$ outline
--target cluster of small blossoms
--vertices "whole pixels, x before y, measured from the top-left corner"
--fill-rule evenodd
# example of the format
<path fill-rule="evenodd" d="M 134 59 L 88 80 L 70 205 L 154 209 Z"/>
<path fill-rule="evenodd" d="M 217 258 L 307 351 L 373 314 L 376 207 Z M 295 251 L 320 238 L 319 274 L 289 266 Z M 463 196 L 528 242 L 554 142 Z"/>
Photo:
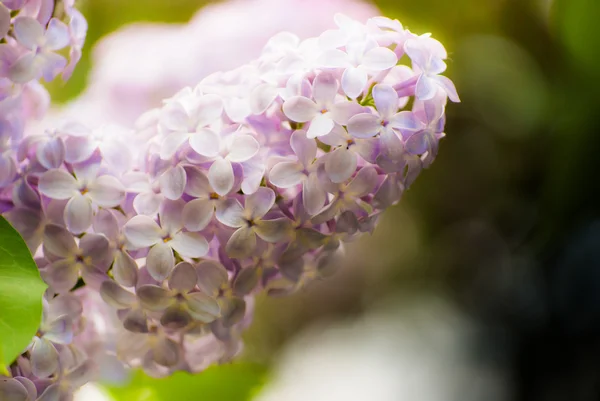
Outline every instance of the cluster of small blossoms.
<path fill-rule="evenodd" d="M 428 35 L 416 36 L 396 21 L 377 16 L 363 24 L 338 14 L 335 20 L 338 28 L 302 42 L 291 33 L 280 33 L 268 41 L 259 59 L 236 70 L 209 75 L 194 88 L 185 88 L 158 108 L 140 116 L 134 133 L 111 125 L 92 130 L 72 121 L 41 136 L 26 136 L 14 156 L 19 160 L 17 177 L 9 184 L 8 217 L 37 256 L 42 277 L 58 300 L 80 290 L 96 291 L 117 316 L 116 343 L 105 346 L 129 367 L 140 367 L 158 377 L 180 369 L 196 373 L 215 361 L 226 361 L 240 352 L 240 332 L 250 323 L 253 295 L 262 289 L 273 295 L 289 294 L 312 280 L 328 275 L 338 263 L 345 244 L 374 229 L 383 210 L 397 202 L 419 173 L 435 159 L 443 132 L 446 100 L 459 101 L 453 83 L 443 75 L 447 53 L 441 44 Z"/>
<path fill-rule="evenodd" d="M 86 19 L 74 7 L 75 0 L 0 0 L 0 190 L 10 184 L 18 173 L 19 166 L 14 154 L 15 146 L 21 139 L 28 120 L 42 118 L 49 104 L 49 95 L 39 81 L 42 77 L 48 83 L 60 74 L 63 79 L 68 79 L 81 56 L 81 51 L 87 31 Z M 68 53 L 68 59 L 64 56 L 59 53 Z"/>

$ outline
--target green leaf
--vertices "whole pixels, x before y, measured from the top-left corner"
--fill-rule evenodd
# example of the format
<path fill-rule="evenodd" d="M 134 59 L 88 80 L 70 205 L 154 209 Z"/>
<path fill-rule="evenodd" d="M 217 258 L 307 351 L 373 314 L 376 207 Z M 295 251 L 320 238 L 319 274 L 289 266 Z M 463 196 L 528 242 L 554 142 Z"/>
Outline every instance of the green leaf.
<path fill-rule="evenodd" d="M 42 296 L 46 288 L 45 284 L 41 279 L 36 265 L 27 246 L 16 230 L 0 215 L 0 366 L 6 366 L 12 363 L 18 355 L 22 353 L 31 341 L 40 324 L 42 312 Z"/>
<path fill-rule="evenodd" d="M 122 387 L 111 386 L 106 388 L 115 401 L 195 401 L 200 399 L 214 401 L 243 401 L 250 400 L 265 382 L 266 376 L 266 368 L 261 365 L 242 363 L 213 366 L 200 373 L 194 375 L 183 372 L 178 372 L 169 377 L 161 379 L 152 379 L 140 371 L 135 372 L 129 383 Z"/>

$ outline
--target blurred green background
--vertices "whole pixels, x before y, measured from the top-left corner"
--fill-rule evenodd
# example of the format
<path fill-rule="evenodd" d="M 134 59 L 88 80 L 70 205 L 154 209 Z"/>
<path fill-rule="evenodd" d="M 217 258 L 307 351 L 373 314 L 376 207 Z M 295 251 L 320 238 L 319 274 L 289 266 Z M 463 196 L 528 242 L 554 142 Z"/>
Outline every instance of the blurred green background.
<path fill-rule="evenodd" d="M 430 32 L 446 46 L 450 56 L 448 74 L 455 82 L 463 103 L 448 106 L 447 138 L 442 141 L 440 156 L 405 195 L 401 204 L 385 213 L 377 232 L 353 245 L 339 274 L 285 299 L 259 298 L 254 323 L 247 334 L 242 367 L 209 377 L 227 387 L 233 375 L 243 388 L 251 388 L 243 379 L 245 373 L 259 384 L 282 346 L 311 323 L 359 315 L 390 295 L 407 298 L 424 293 L 443 294 L 487 330 L 486 340 L 479 353 L 508 367 L 516 400 L 600 400 L 600 183 L 597 177 L 600 142 L 600 23 L 600 0 L 380 0 L 375 2 L 384 15 L 398 19 L 413 32 Z M 69 83 L 52 85 L 53 98 L 62 103 L 82 91 L 90 64 L 90 49 L 100 37 L 132 21 L 185 22 L 204 2 L 189 0 L 83 0 L 80 7 L 90 24 L 83 60 Z M 254 389 L 219 398 L 216 390 L 209 400 L 244 400 Z"/>

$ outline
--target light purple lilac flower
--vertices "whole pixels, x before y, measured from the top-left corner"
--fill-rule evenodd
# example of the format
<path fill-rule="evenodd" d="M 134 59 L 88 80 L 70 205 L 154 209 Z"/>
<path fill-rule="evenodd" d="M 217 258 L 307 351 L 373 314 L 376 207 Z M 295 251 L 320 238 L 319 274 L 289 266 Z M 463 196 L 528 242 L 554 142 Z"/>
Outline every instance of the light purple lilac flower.
<path fill-rule="evenodd" d="M 231 71 L 212 74 L 193 87 L 184 88 L 157 108 L 141 116 L 135 132 L 109 124 L 90 130 L 74 120 L 27 136 L 12 117 L 0 121 L 7 128 L 0 138 L 0 208 L 17 227 L 36 256 L 41 275 L 50 288 L 47 296 L 70 297 L 84 290 L 95 293 L 95 301 L 112 312 L 94 315 L 109 328 L 116 342 L 91 341 L 95 360 L 120 361 L 128 367 L 140 367 L 153 376 L 164 376 L 179 370 L 198 372 L 211 363 L 229 360 L 241 349 L 240 333 L 251 321 L 253 296 L 260 291 L 283 296 L 316 279 L 327 276 L 343 255 L 346 244 L 374 230 L 384 210 L 397 202 L 423 169 L 435 161 L 444 132 L 446 100 L 459 101 L 453 83 L 443 75 L 447 55 L 443 46 L 428 35 L 417 36 L 404 29 L 398 21 L 377 16 L 364 24 L 338 14 L 335 19 L 337 28 L 303 41 L 291 34 L 281 33 L 267 43 L 261 58 Z M 46 316 L 29 352 L 11 366 L 17 378 L 0 382 L 0 393 L 32 398 L 30 382 L 47 397 L 64 397 L 90 377 L 93 367 L 87 358 L 70 354 L 71 364 L 57 366 L 56 358 L 66 358 L 64 342 L 91 337 L 96 329 L 66 330 L 79 318 L 73 314 Z M 45 12 L 35 17 L 21 14 L 14 19 L 19 32 L 13 48 L 0 45 L 0 72 L 9 74 L 15 60 L 38 57 L 39 68 L 55 73 L 53 50 L 63 43 L 72 45 L 72 59 L 78 59 L 84 28 L 70 2 L 64 5 L 70 28 Z M 20 99 L 20 92 L 30 85 L 8 81 L 6 95 L 0 107 Z M 31 65 L 19 60 L 22 70 L 35 77 Z M 42 378 L 51 380 L 45 387 L 37 385 Z"/>

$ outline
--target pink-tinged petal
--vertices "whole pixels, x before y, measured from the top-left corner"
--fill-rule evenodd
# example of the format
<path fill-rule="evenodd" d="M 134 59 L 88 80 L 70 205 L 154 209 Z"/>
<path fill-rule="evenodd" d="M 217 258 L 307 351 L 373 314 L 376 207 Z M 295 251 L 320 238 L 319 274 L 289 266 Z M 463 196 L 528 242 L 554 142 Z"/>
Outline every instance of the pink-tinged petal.
<path fill-rule="evenodd" d="M 452 102 L 460 102 L 460 98 L 459 97 L 455 86 L 453 82 L 448 78 L 444 76 L 439 76 L 435 78 L 442 87 L 447 94 L 449 98 Z"/>
<path fill-rule="evenodd" d="M 2 4 L 0 2 L 0 38 L 4 38 L 8 32 L 10 28 L 11 22 L 10 10 Z"/>
<path fill-rule="evenodd" d="M 160 153 L 160 158 L 164 160 L 170 160 L 177 152 L 180 148 L 189 138 L 190 134 L 186 132 L 173 132 L 166 135 L 161 144 Z"/>
<path fill-rule="evenodd" d="M 36 149 L 36 155 L 39 162 L 47 169 L 56 169 L 60 167 L 64 161 L 66 152 L 65 145 L 61 138 L 52 138 Z"/>
<path fill-rule="evenodd" d="M 447 65 L 446 64 L 442 59 L 438 57 L 432 56 L 429 63 L 429 68 L 427 69 L 428 75 L 437 75 L 442 73 L 447 69 Z"/>
<path fill-rule="evenodd" d="M 162 111 L 159 118 L 160 122 L 160 127 L 165 129 L 167 131 L 174 131 L 180 133 L 187 133 L 193 128 L 190 123 L 190 115 L 182 103 L 178 101 L 175 101 L 168 104 Z"/>
<path fill-rule="evenodd" d="M 300 183 L 305 177 L 304 170 L 304 166 L 297 162 L 282 162 L 275 165 L 271 170 L 269 174 L 269 181 L 274 185 L 280 188 L 287 188 L 292 187 Z"/>
<path fill-rule="evenodd" d="M 248 160 L 254 156 L 259 150 L 260 146 L 258 142 L 255 138 L 250 135 L 238 135 L 233 138 L 231 145 L 230 151 L 227 157 L 230 161 L 235 162 L 243 162 Z"/>
<path fill-rule="evenodd" d="M 13 158 L 7 155 L 0 155 L 0 188 L 7 186 L 14 180 L 17 170 L 16 162 Z"/>
<path fill-rule="evenodd" d="M 84 235 L 79 244 L 79 247 L 85 257 L 91 257 L 91 262 L 95 267 L 107 267 L 112 261 L 109 252 L 109 243 L 107 239 L 104 235 L 91 233 Z M 105 266 L 101 265 L 105 263 Z"/>
<path fill-rule="evenodd" d="M 170 289 L 176 291 L 183 293 L 186 293 L 194 289 L 196 285 L 198 280 L 198 276 L 192 264 L 185 262 L 181 262 L 176 265 L 169 279 L 168 284 Z"/>
<path fill-rule="evenodd" d="M 166 279 L 170 274 L 174 266 L 175 261 L 172 249 L 168 244 L 161 241 L 155 245 L 150 249 L 146 258 L 146 266 L 149 273 L 154 279 L 160 282 Z"/>
<path fill-rule="evenodd" d="M 217 156 L 220 150 L 220 136 L 215 132 L 209 129 L 199 129 L 198 131 L 190 136 L 190 145 L 195 152 L 203 156 L 209 157 L 213 157 Z"/>
<path fill-rule="evenodd" d="M 250 294 L 257 286 L 260 280 L 261 276 L 261 270 L 257 266 L 245 267 L 247 268 L 242 269 L 236 277 L 233 287 L 234 287 L 234 293 L 239 296 L 244 296 Z"/>
<path fill-rule="evenodd" d="M 362 60 L 362 66 L 370 70 L 379 71 L 385 70 L 391 68 L 396 65 L 398 60 L 396 54 L 391 50 L 387 48 L 383 47 L 378 47 L 367 51 Z"/>
<path fill-rule="evenodd" d="M 421 126 L 421 124 L 412 112 L 407 111 L 403 111 L 396 114 L 390 119 L 389 124 L 392 128 L 403 130 L 408 130 L 410 131 L 419 129 Z"/>
<path fill-rule="evenodd" d="M 185 203 L 183 200 L 165 200 L 161 205 L 159 212 L 159 218 L 160 224 L 163 230 L 170 234 L 171 236 L 180 231 L 183 227 L 183 223 L 182 214 Z"/>
<path fill-rule="evenodd" d="M 124 172 L 131 169 L 132 161 L 132 154 L 128 146 L 119 140 L 105 140 L 100 143 L 99 148 L 106 165 L 110 166 L 111 171 Z M 124 135 L 129 132 L 123 132 Z"/>
<path fill-rule="evenodd" d="M 69 199 L 79 192 L 79 186 L 75 178 L 70 174 L 65 171 L 56 169 L 45 172 L 40 178 L 38 188 L 41 193 L 49 198 L 62 200 Z"/>
<path fill-rule="evenodd" d="M 202 170 L 197 167 L 191 166 L 185 166 L 186 174 L 187 178 L 186 183 L 185 193 L 186 193 L 194 197 L 205 197 L 209 195 L 212 190 L 209 182 L 208 178 Z"/>
<path fill-rule="evenodd" d="M 224 108 L 225 112 L 230 119 L 235 122 L 243 122 L 252 112 L 249 102 L 246 98 L 231 97 L 227 99 L 224 103 Z"/>
<path fill-rule="evenodd" d="M 267 242 L 273 243 L 281 241 L 290 236 L 291 222 L 287 217 L 280 218 L 271 220 L 261 220 L 256 223 L 255 229 L 255 233 L 262 239 Z"/>
<path fill-rule="evenodd" d="M 380 138 L 382 146 L 382 153 L 388 158 L 395 162 L 399 162 L 401 160 L 404 149 L 404 145 L 396 133 L 391 129 L 386 129 L 382 131 Z"/>
<path fill-rule="evenodd" d="M 230 162 L 225 159 L 217 159 L 212 164 L 208 173 L 209 182 L 216 193 L 222 196 L 227 195 L 232 190 L 235 179 L 233 168 Z"/>
<path fill-rule="evenodd" d="M 337 149 L 328 155 L 325 164 L 325 171 L 333 183 L 341 183 L 350 178 L 356 169 L 357 163 L 357 158 L 353 152 L 342 147 Z"/>
<path fill-rule="evenodd" d="M 295 96 L 286 100 L 283 105 L 283 111 L 285 115 L 293 121 L 302 123 L 309 121 L 315 117 L 318 112 L 318 108 L 316 104 L 311 100 L 305 97 L 301 96 Z"/>
<path fill-rule="evenodd" d="M 414 155 L 421 155 L 429 150 L 429 145 L 427 131 L 421 131 L 412 135 L 407 139 L 406 144 L 406 150 L 410 153 Z"/>
<path fill-rule="evenodd" d="M 240 203 L 237 199 L 227 199 L 224 201 L 219 203 L 217 207 L 215 216 L 219 222 L 229 227 L 237 228 L 242 226 L 246 224 L 246 220 L 244 218 L 244 209 Z"/>
<path fill-rule="evenodd" d="M 198 258 L 206 255 L 209 249 L 209 245 L 205 238 L 200 233 L 184 232 L 180 232 L 174 236 L 172 240 L 167 243 L 179 254 L 183 257 L 190 258 Z"/>
<path fill-rule="evenodd" d="M 135 211 L 139 214 L 151 216 L 157 213 L 159 209 L 160 205 L 164 198 L 163 194 L 159 194 L 151 192 L 139 193 L 134 199 L 133 206 Z"/>
<path fill-rule="evenodd" d="M 17 17 L 14 21 L 14 33 L 18 42 L 29 49 L 33 49 L 43 44 L 44 42 L 44 30 L 40 23 L 36 19 L 24 16 L 26 17 Z"/>
<path fill-rule="evenodd" d="M 94 232 L 96 233 L 105 235 L 108 239 L 116 239 L 119 235 L 120 228 L 116 216 L 109 210 L 105 209 L 101 209 L 96 214 L 94 218 L 93 225 Z"/>
<path fill-rule="evenodd" d="M 101 284 L 99 293 L 102 299 L 109 305 L 115 308 L 119 309 L 123 309 L 132 307 L 136 303 L 136 298 L 134 294 L 126 290 L 112 280 L 107 280 Z"/>
<path fill-rule="evenodd" d="M 313 138 L 320 137 L 326 135 L 331 132 L 335 124 L 331 117 L 330 113 L 323 114 L 319 113 L 311 120 L 307 133 L 307 137 L 312 139 Z"/>
<path fill-rule="evenodd" d="M 155 221 L 155 220 L 147 216 L 138 215 L 134 217 L 125 224 L 123 228 L 123 232 L 129 243 L 137 248 L 142 248 L 151 246 L 161 241 L 163 234 L 161 229 Z"/>
<path fill-rule="evenodd" d="M 137 282 L 138 272 L 138 267 L 135 261 L 127 252 L 123 251 L 119 251 L 115 253 L 114 264 L 113 262 L 112 271 L 115 281 L 120 284 L 127 287 L 131 287 L 135 286 Z"/>
<path fill-rule="evenodd" d="M 14 82 L 23 84 L 39 77 L 41 73 L 42 66 L 40 62 L 43 60 L 39 57 L 36 57 L 35 53 L 31 52 L 27 52 L 20 57 L 10 67 L 8 73 L 8 78 Z"/>
<path fill-rule="evenodd" d="M 348 122 L 348 133 L 356 138 L 367 138 L 372 137 L 376 135 L 381 131 L 382 127 L 382 122 L 379 116 L 371 114 L 365 113 L 361 113 L 351 118 Z"/>
<path fill-rule="evenodd" d="M 398 95 L 396 91 L 389 85 L 383 84 L 378 84 L 373 87 L 372 93 L 375 104 L 377 109 L 379 113 L 382 118 L 387 119 L 394 115 L 398 109 Z"/>
<path fill-rule="evenodd" d="M 42 277 L 52 290 L 60 294 L 65 293 L 74 287 L 78 279 L 78 272 L 77 265 L 69 260 L 62 259 L 53 263 L 41 272 Z"/>
<path fill-rule="evenodd" d="M 33 345 L 30 352 L 30 358 L 32 373 L 37 377 L 41 379 L 46 378 L 55 373 L 59 366 L 59 356 L 58 352 L 52 343 L 48 340 L 38 337 L 34 337 Z"/>
<path fill-rule="evenodd" d="M 332 119 L 337 123 L 341 125 L 347 125 L 350 118 L 365 111 L 365 108 L 354 102 L 346 101 L 341 101 L 332 106 L 330 110 Z"/>
<path fill-rule="evenodd" d="M 216 300 L 200 292 L 196 292 L 187 295 L 186 299 L 188 308 L 191 315 L 196 319 L 204 323 L 208 323 L 213 321 L 220 316 L 220 307 Z"/>
<path fill-rule="evenodd" d="M 405 52 L 410 58 L 415 65 L 422 69 L 425 67 L 429 58 L 429 54 L 424 47 L 421 42 L 417 39 L 410 39 L 405 42 L 404 47 Z"/>
<path fill-rule="evenodd" d="M 62 56 L 58 54 L 50 52 L 47 52 L 36 55 L 35 63 L 39 63 L 40 68 L 42 73 L 42 76 L 46 82 L 50 82 L 65 68 L 67 64 L 67 60 Z"/>
<path fill-rule="evenodd" d="M 249 227 L 245 226 L 240 228 L 232 234 L 226 245 L 226 252 L 229 257 L 241 259 L 248 257 L 252 254 L 256 247 L 257 242 L 255 232 Z"/>
<path fill-rule="evenodd" d="M 206 199 L 194 199 L 186 204 L 183 209 L 182 215 L 184 227 L 190 231 L 201 231 L 209 224 L 214 214 L 214 204 L 212 200 Z"/>
<path fill-rule="evenodd" d="M 36 401 L 64 401 L 63 396 L 64 394 L 61 389 L 60 384 L 54 383 L 47 387 L 42 393 Z"/>
<path fill-rule="evenodd" d="M 197 114 L 196 116 L 198 124 L 198 127 L 204 127 L 214 122 L 220 117 L 223 111 L 223 103 L 220 97 L 216 95 L 210 94 L 206 94 L 201 97 L 198 101 L 197 106 Z"/>
<path fill-rule="evenodd" d="M 278 88 L 274 86 L 269 84 L 264 83 L 259 85 L 253 89 L 250 95 L 249 101 L 251 110 L 253 114 L 261 114 L 267 110 L 270 105 L 274 102 L 278 95 Z"/>
<path fill-rule="evenodd" d="M 338 49 L 332 49 L 324 52 L 318 57 L 317 63 L 327 68 L 342 68 L 350 66 L 350 59 L 348 55 L 344 52 Z"/>
<path fill-rule="evenodd" d="M 221 289 L 225 288 L 228 284 L 228 274 L 225 268 L 218 262 L 209 260 L 205 260 L 198 265 L 196 269 L 198 276 L 198 286 L 204 293 L 213 296 L 217 296 Z"/>
<path fill-rule="evenodd" d="M 349 184 L 345 192 L 346 196 L 350 196 L 354 198 L 359 198 L 368 194 L 372 192 L 376 187 L 378 182 L 378 178 L 376 170 L 372 166 L 367 166 L 362 168 L 356 175 Z"/>
<path fill-rule="evenodd" d="M 306 167 L 315 159 L 317 151 L 317 145 L 315 140 L 308 138 L 305 131 L 301 130 L 298 130 L 293 132 L 290 138 L 290 145 L 292 149 L 297 156 L 300 163 Z"/>
<path fill-rule="evenodd" d="M 354 99 L 363 93 L 366 89 L 368 78 L 367 73 L 363 69 L 359 68 L 349 67 L 344 72 L 342 76 L 342 87 L 344 91 L 349 98 Z"/>
<path fill-rule="evenodd" d="M 161 192 L 167 199 L 174 200 L 180 199 L 184 192 L 186 184 L 187 179 L 185 169 L 180 165 L 176 165 L 175 167 L 171 167 L 166 171 L 159 177 L 159 181 Z"/>
<path fill-rule="evenodd" d="M 3 378 L 0 382 L 0 399 L 8 401 L 31 401 L 27 388 L 18 380 L 10 378 Z M 34 397 L 34 399 L 38 397 Z"/>
<path fill-rule="evenodd" d="M 69 136 L 65 141 L 66 152 L 65 155 L 65 160 L 70 163 L 80 163 L 85 161 L 89 159 L 97 148 L 97 142 L 90 137 L 84 136 Z"/>
<path fill-rule="evenodd" d="M 49 23 L 46 31 L 45 36 L 46 40 L 45 47 L 50 50 L 58 50 L 63 48 L 69 44 L 70 40 L 69 29 L 66 24 L 56 18 L 52 18 Z"/>
<path fill-rule="evenodd" d="M 250 195 L 246 197 L 245 202 L 245 209 L 246 217 L 252 220 L 260 218 L 266 214 L 271 209 L 275 202 L 276 196 L 273 190 L 269 188 L 264 187 L 260 187 L 257 191 Z"/>
<path fill-rule="evenodd" d="M 34 383 L 30 380 L 24 377 L 17 377 L 13 380 L 19 381 L 18 382 L 25 387 L 29 396 L 30 397 L 26 400 L 28 401 L 32 401 L 37 399 L 37 389 Z M 7 397 L 7 401 L 19 401 L 17 400 L 13 400 Z M 2 397 L 2 393 L 0 391 L 0 399 L 4 399 Z M 6 383 L 4 381 L 3 385 Z"/>
<path fill-rule="evenodd" d="M 94 180 L 88 187 L 88 195 L 96 205 L 103 207 L 116 207 L 125 199 L 126 191 L 122 183 L 115 177 L 107 175 L 103 175 Z"/>
<path fill-rule="evenodd" d="M 355 143 L 351 148 L 353 152 L 361 156 L 365 160 L 371 163 L 375 163 L 375 162 L 380 150 L 380 142 L 378 138 L 367 138 L 365 139 L 357 139 Z"/>
<path fill-rule="evenodd" d="M 416 86 L 415 91 L 415 95 L 418 100 L 427 100 L 431 99 L 435 96 L 438 87 L 435 80 L 423 74 L 419 77 Z"/>
<path fill-rule="evenodd" d="M 92 204 L 89 198 L 77 192 L 67 203 L 64 210 L 64 215 L 63 215 L 66 226 L 73 234 L 80 234 L 86 231 L 92 225 L 93 213 Z"/>
<path fill-rule="evenodd" d="M 333 103 L 339 87 L 337 80 L 334 74 L 326 71 L 327 72 L 321 72 L 315 79 L 313 85 L 313 97 L 318 106 L 319 105 L 324 106 Z"/>
<path fill-rule="evenodd" d="M 142 306 L 147 309 L 153 311 L 162 311 L 172 304 L 174 300 L 172 297 L 172 293 L 166 289 L 155 285 L 142 285 L 136 289 L 136 294 L 139 299 Z"/>
<path fill-rule="evenodd" d="M 306 211 L 309 215 L 316 215 L 323 207 L 325 203 L 326 199 L 326 193 L 323 189 L 321 185 L 317 174 L 311 174 L 308 179 L 304 181 L 303 186 L 302 199 L 304 207 Z"/>
<path fill-rule="evenodd" d="M 319 37 L 319 46 L 323 49 L 335 49 L 341 47 L 345 45 L 348 39 L 347 35 L 339 29 L 330 29 L 332 30 L 327 30 L 322 33 Z"/>
<path fill-rule="evenodd" d="M 52 255 L 63 258 L 66 258 L 74 255 L 78 249 L 72 234 L 67 231 L 64 227 L 53 224 L 48 224 L 44 229 L 43 241 L 44 245 L 44 249 L 51 253 Z"/>

